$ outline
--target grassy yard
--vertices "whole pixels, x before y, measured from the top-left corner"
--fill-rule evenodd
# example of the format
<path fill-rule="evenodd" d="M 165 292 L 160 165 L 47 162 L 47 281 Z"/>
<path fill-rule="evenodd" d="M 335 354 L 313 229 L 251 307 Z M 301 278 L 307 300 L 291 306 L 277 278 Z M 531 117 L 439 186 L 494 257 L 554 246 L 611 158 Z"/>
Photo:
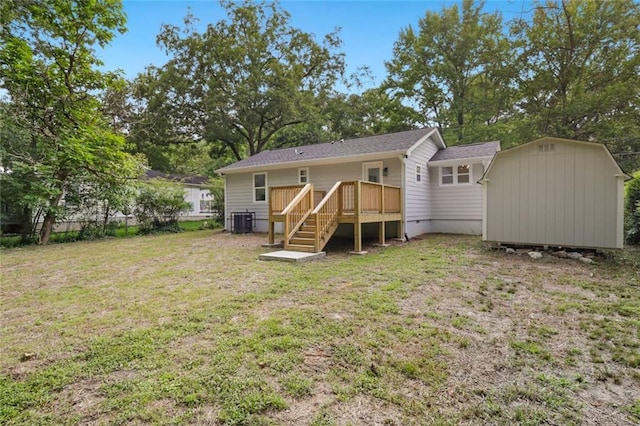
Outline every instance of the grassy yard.
<path fill-rule="evenodd" d="M 360 425 L 383 424 L 638 424 L 640 418 L 640 251 L 617 253 L 589 265 L 566 259 L 545 258 L 538 260 L 486 250 L 476 237 L 431 236 L 354 258 L 335 251 L 321 261 L 301 265 L 256 261 L 266 236 L 236 236 L 210 231 L 1 250 L 0 424 L 265 424 Z"/>

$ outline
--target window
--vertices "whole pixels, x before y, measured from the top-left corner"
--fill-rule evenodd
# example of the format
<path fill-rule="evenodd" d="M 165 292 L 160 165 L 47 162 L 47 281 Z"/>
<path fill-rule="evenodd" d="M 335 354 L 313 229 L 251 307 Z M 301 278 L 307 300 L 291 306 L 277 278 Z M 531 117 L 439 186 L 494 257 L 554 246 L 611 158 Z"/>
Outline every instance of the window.
<path fill-rule="evenodd" d="M 419 182 L 421 181 L 421 167 L 422 166 L 418 165 L 416 167 L 416 181 Z"/>
<path fill-rule="evenodd" d="M 211 213 L 212 211 L 212 200 L 207 199 L 204 199 L 200 200 L 200 212 L 203 213 Z"/>
<path fill-rule="evenodd" d="M 441 183 L 444 185 L 449 184 L 453 184 L 454 182 L 453 167 L 442 167 L 441 170 Z"/>
<path fill-rule="evenodd" d="M 470 166 L 468 165 L 461 165 L 457 166 L 457 183 L 460 184 L 466 184 L 470 183 Z"/>
<path fill-rule="evenodd" d="M 254 202 L 265 202 L 266 198 L 267 178 L 266 173 L 257 173 L 253 175 L 253 186 Z"/>
<path fill-rule="evenodd" d="M 441 185 L 463 185 L 471 183 L 471 165 L 459 165 L 457 166 L 446 166 L 440 168 L 441 182 L 440 180 Z"/>
<path fill-rule="evenodd" d="M 298 171 L 299 184 L 304 184 L 309 183 L 309 169 L 307 168 L 299 168 Z"/>
<path fill-rule="evenodd" d="M 363 163 L 363 180 L 370 182 L 382 183 L 383 169 L 383 164 L 380 160 L 379 162 Z"/>

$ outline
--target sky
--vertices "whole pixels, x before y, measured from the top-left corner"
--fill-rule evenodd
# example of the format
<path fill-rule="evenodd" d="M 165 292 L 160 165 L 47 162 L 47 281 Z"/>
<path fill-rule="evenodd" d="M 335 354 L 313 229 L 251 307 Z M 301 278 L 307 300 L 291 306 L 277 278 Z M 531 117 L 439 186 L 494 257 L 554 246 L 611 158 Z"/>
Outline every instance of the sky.
<path fill-rule="evenodd" d="M 281 7 L 291 13 L 291 25 L 306 32 L 315 34 L 317 41 L 337 27 L 341 28 L 339 34 L 343 42 L 342 51 L 346 54 L 347 74 L 355 72 L 359 67 L 369 66 L 374 80 L 367 83 L 369 87 L 377 86 L 384 80 L 386 73 L 384 62 L 392 59 L 392 49 L 401 29 L 411 25 L 415 27 L 427 10 L 438 11 L 460 1 L 444 0 L 383 1 L 370 0 L 332 1 L 290 0 L 281 2 Z M 155 40 L 162 24 L 171 24 L 182 26 L 182 21 L 189 8 L 198 19 L 200 28 L 225 18 L 225 14 L 217 0 L 125 0 L 123 4 L 128 18 L 127 24 L 128 30 L 124 35 L 120 35 L 107 47 L 97 53 L 105 64 L 104 70 L 122 70 L 126 78 L 132 79 L 150 64 L 161 66 L 169 59 L 157 46 Z M 521 16 L 531 8 L 531 0 L 486 0 L 485 10 L 489 12 L 500 11 L 505 21 Z"/>

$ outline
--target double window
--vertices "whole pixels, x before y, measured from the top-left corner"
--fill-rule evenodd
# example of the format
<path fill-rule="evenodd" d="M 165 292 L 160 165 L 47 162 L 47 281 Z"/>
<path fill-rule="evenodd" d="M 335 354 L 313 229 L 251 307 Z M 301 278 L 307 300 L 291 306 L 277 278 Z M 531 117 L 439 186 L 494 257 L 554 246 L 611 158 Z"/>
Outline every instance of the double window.
<path fill-rule="evenodd" d="M 254 202 L 266 202 L 267 182 L 267 177 L 266 173 L 253 173 L 253 192 Z"/>
<path fill-rule="evenodd" d="M 440 185 L 465 185 L 471 183 L 471 165 L 458 165 L 456 166 L 446 166 L 440 168 Z"/>
<path fill-rule="evenodd" d="M 298 171 L 298 176 L 299 184 L 305 184 L 309 183 L 309 168 L 299 168 Z"/>

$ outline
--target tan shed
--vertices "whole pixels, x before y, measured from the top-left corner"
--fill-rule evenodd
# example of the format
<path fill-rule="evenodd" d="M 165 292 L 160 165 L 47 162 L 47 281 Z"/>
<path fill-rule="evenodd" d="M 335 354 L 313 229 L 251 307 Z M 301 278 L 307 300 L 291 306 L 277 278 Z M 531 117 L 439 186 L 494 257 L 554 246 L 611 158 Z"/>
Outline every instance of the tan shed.
<path fill-rule="evenodd" d="M 621 169 L 603 144 L 556 138 L 546 137 L 506 150 L 497 152 L 479 183 L 483 184 L 483 241 L 509 244 L 599 248 L 623 248 L 624 181 L 629 178 Z"/>

